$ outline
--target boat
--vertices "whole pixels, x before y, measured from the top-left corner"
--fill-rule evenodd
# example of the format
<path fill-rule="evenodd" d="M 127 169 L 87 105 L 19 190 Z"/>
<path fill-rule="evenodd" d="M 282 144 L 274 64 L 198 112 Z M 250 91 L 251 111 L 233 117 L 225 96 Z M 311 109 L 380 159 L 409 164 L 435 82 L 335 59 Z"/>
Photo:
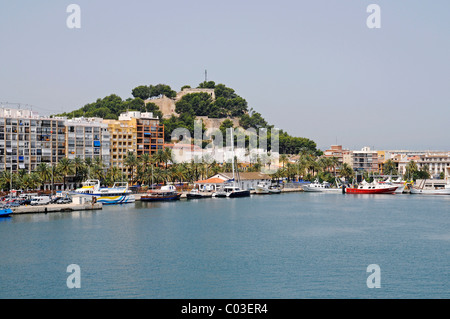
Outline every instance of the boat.
<path fill-rule="evenodd" d="M 186 195 L 187 199 L 196 199 L 212 197 L 212 194 L 210 193 L 204 193 L 199 191 L 199 189 L 193 189 L 188 193 Z"/>
<path fill-rule="evenodd" d="M 220 189 L 215 191 L 212 195 L 212 197 L 222 198 L 227 197 L 227 193 L 225 189 L 225 187 L 224 187 Z"/>
<path fill-rule="evenodd" d="M 255 191 L 255 193 L 258 194 L 270 194 L 269 187 L 271 186 L 267 183 L 260 183 L 256 186 Z"/>
<path fill-rule="evenodd" d="M 10 217 L 10 216 L 13 212 L 11 208 L 7 207 L 0 207 L 0 218 Z"/>
<path fill-rule="evenodd" d="M 156 190 L 149 190 L 146 195 L 142 195 L 140 199 L 142 201 L 164 201 L 179 200 L 182 194 L 177 191 L 175 186 L 171 185 L 166 185 L 168 186 L 162 186 L 160 189 Z"/>
<path fill-rule="evenodd" d="M 364 180 L 360 183 L 360 184 L 354 187 L 349 187 L 345 188 L 345 193 L 352 194 L 394 194 L 398 186 L 386 184 L 379 183 L 376 181 L 371 182 L 373 183 L 369 183 Z"/>
<path fill-rule="evenodd" d="M 331 183 L 324 181 L 321 184 L 317 178 L 314 182 L 306 185 L 303 185 L 302 188 L 305 192 L 312 192 L 333 193 L 343 193 L 342 186 L 341 187 L 337 181 L 337 183 L 338 187 L 332 187 Z"/>
<path fill-rule="evenodd" d="M 408 182 L 402 180 L 400 176 L 397 180 L 393 180 L 389 177 L 386 181 L 380 182 L 381 183 L 393 185 L 398 187 L 395 193 L 400 194 L 404 192 L 406 187 L 408 184 Z"/>
<path fill-rule="evenodd" d="M 240 197 L 246 197 L 250 196 L 250 190 L 243 190 L 236 186 L 228 186 L 230 187 L 226 187 L 226 196 L 231 198 Z"/>
<path fill-rule="evenodd" d="M 410 187 L 410 193 L 412 194 L 433 195 L 450 195 L 450 181 L 443 185 L 441 184 L 436 185 L 431 181 L 427 183 L 427 180 L 423 180 L 419 185 Z"/>
<path fill-rule="evenodd" d="M 111 187 L 100 187 L 100 180 L 87 180 L 86 182 L 82 183 L 82 187 L 75 190 L 76 194 L 90 195 L 95 197 L 95 201 L 106 205 L 113 204 L 120 204 L 131 203 L 135 202 L 135 197 L 129 189 L 127 182 L 117 182 Z"/>
<path fill-rule="evenodd" d="M 281 193 L 281 189 L 277 186 L 273 185 L 271 185 L 268 190 L 270 194 L 279 194 Z"/>
<path fill-rule="evenodd" d="M 234 142 L 231 143 L 232 153 L 232 166 L 233 180 L 232 178 L 233 186 L 228 188 L 230 189 L 229 193 L 228 191 L 226 196 L 231 198 L 240 197 L 249 197 L 251 193 L 250 194 L 250 190 L 248 190 L 240 189 L 237 185 L 236 187 L 235 169 L 234 150 Z M 232 129 L 230 130 L 231 134 L 231 141 L 234 141 L 233 136 L 233 131 Z M 239 177 L 239 172 L 236 166 L 238 182 L 240 180 Z"/>

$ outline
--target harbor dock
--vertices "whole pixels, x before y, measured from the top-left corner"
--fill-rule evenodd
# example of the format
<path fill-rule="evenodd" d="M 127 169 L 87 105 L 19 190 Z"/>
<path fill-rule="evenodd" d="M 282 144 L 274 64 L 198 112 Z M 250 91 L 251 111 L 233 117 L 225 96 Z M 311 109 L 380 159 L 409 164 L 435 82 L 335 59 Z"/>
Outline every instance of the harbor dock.
<path fill-rule="evenodd" d="M 33 206 L 29 205 L 16 207 L 11 208 L 14 214 L 27 214 L 44 213 L 67 212 L 77 211 L 94 210 L 101 210 L 103 205 L 100 203 L 88 203 L 78 204 L 70 203 L 68 204 L 52 204 Z"/>

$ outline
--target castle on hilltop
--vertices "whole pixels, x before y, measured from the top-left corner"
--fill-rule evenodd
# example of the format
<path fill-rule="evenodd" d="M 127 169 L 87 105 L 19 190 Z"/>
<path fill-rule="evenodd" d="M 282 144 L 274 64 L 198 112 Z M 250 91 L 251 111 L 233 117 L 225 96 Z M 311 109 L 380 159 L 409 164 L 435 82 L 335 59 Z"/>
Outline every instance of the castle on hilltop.
<path fill-rule="evenodd" d="M 194 93 L 206 93 L 210 95 L 213 101 L 215 100 L 215 93 L 214 89 L 204 88 L 184 88 L 182 91 L 178 92 L 175 98 L 169 98 L 163 95 L 162 96 L 145 100 L 145 103 L 153 103 L 158 106 L 160 110 L 163 114 L 163 119 L 169 118 L 173 115 L 178 116 L 179 114 L 175 112 L 175 105 L 184 95 Z"/>

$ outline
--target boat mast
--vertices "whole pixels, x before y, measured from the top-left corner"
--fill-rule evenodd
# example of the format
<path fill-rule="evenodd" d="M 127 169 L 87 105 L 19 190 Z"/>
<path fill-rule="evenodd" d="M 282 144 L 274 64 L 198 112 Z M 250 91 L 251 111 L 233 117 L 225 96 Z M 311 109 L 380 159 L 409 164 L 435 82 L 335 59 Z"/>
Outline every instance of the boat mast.
<path fill-rule="evenodd" d="M 235 189 L 235 178 L 234 161 L 234 143 L 233 132 L 233 128 L 230 128 L 231 136 L 231 145 L 232 161 L 232 165 L 233 181 L 233 186 Z"/>

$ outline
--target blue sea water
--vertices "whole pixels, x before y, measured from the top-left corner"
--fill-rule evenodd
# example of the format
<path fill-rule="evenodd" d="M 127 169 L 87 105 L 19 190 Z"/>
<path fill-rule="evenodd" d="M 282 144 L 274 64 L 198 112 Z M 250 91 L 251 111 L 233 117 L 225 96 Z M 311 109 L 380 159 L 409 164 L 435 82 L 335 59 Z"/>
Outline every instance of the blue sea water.
<path fill-rule="evenodd" d="M 138 203 L 104 207 L 98 211 L 20 215 L 0 220 L 0 298 L 105 298 L 226 299 L 249 298 L 253 299 L 350 298 L 450 298 L 450 196 L 317 194 L 309 193 L 288 193 L 276 195 L 253 195 L 249 198 L 215 198 L 155 203 Z M 72 274 L 66 270 L 71 263 L 80 266 L 81 288 L 68 289 L 67 278 Z M 380 288 L 368 288 L 367 279 L 371 274 L 366 268 L 373 263 L 380 267 Z"/>

